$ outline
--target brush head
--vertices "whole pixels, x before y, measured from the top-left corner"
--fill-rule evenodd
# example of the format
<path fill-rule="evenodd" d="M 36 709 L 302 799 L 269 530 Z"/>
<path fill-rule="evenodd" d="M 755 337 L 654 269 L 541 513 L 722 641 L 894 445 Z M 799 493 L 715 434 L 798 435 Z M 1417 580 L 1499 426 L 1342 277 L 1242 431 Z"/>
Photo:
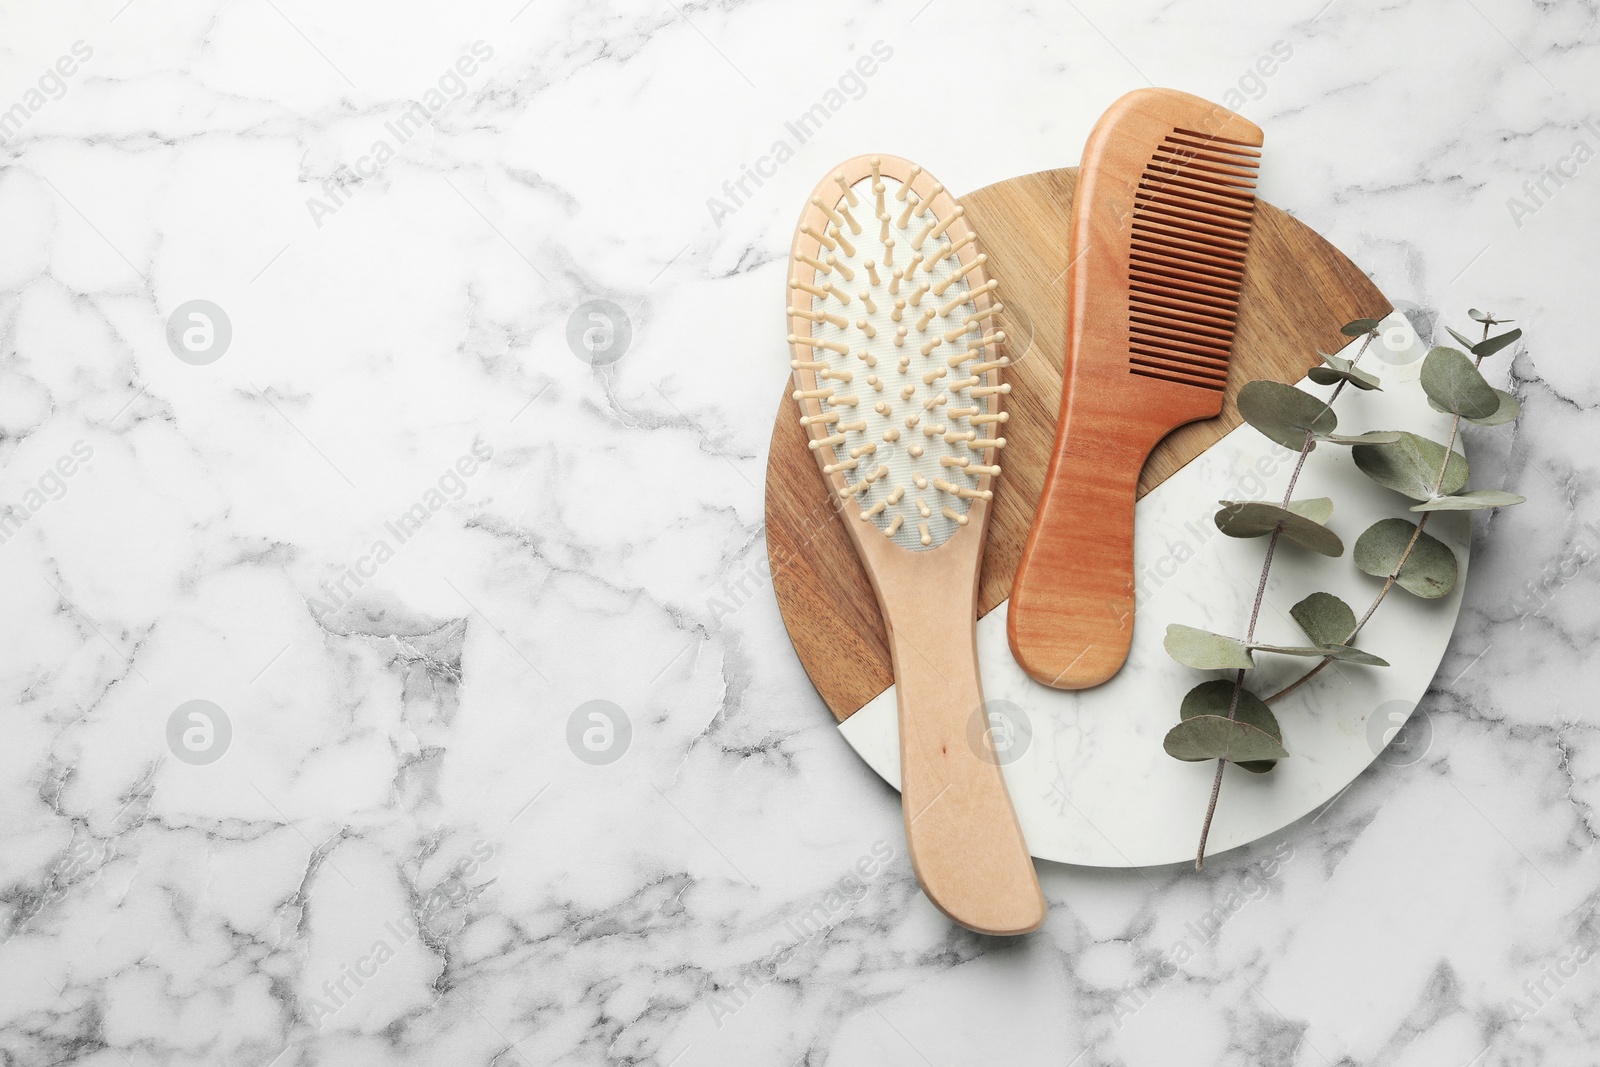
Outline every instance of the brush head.
<path fill-rule="evenodd" d="M 903 160 L 874 156 L 849 161 L 818 185 L 798 229 L 789 273 L 789 332 L 796 400 L 823 473 L 829 479 L 847 521 L 869 524 L 895 545 L 914 551 L 934 549 L 986 519 L 1006 415 L 1000 408 L 1003 332 L 996 321 L 1002 307 L 964 210 L 927 173 Z"/>

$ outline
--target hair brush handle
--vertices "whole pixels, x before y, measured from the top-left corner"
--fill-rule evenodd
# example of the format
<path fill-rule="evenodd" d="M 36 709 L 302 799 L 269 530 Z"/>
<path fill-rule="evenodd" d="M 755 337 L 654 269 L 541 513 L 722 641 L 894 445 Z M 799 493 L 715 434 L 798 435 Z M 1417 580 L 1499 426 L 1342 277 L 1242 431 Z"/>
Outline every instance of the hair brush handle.
<path fill-rule="evenodd" d="M 972 575 L 946 570 L 944 581 L 930 572 L 927 581 L 897 589 L 885 613 L 897 687 L 900 734 L 902 807 L 908 849 L 916 875 L 929 899 L 946 915 L 966 927 L 985 934 L 1014 935 L 1036 930 L 1045 919 L 1046 905 L 990 739 L 979 675 L 974 627 L 976 590 Z"/>
<path fill-rule="evenodd" d="M 795 390 L 791 394 L 840 518 L 876 594 L 889 640 L 898 697 L 905 824 L 912 864 L 929 898 L 953 920 L 991 935 L 1024 933 L 1041 925 L 1046 907 L 999 767 L 985 746 L 986 726 L 975 646 L 975 602 L 998 466 L 999 426 L 1007 420 L 999 371 L 1009 363 L 996 317 L 1003 310 L 964 209 L 920 167 L 896 156 L 871 156 L 848 161 L 816 187 L 798 228 L 791 256 L 788 321 Z"/>

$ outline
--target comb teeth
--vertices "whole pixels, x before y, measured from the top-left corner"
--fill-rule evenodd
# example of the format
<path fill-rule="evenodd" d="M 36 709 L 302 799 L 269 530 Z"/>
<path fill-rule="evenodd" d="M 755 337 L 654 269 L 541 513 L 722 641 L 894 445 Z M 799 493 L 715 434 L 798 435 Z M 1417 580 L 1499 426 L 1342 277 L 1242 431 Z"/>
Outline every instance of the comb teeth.
<path fill-rule="evenodd" d="M 1177 127 L 1156 147 L 1135 191 L 1129 259 L 1129 370 L 1134 374 L 1221 391 L 1225 384 L 1255 199 L 1254 189 L 1261 151 L 1244 143 Z"/>

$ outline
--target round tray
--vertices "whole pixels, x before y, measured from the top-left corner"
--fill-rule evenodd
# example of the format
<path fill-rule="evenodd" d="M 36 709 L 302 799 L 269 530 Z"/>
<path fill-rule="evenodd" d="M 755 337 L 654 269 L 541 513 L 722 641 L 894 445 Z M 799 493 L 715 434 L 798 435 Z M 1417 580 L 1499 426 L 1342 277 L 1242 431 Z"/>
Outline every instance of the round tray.
<path fill-rule="evenodd" d="M 1027 679 L 1010 656 L 1005 634 L 1005 601 L 1048 464 L 1059 403 L 1064 353 L 1066 241 L 1076 169 L 1068 168 L 1011 179 L 960 197 L 1002 288 L 1011 354 L 1008 441 L 980 583 L 979 656 L 986 702 L 1009 726 L 1003 757 L 1008 785 L 1032 853 L 1039 858 L 1109 868 L 1191 860 L 1214 766 L 1174 762 L 1160 748 L 1184 692 L 1207 677 L 1167 658 L 1160 643 L 1169 621 L 1236 633 L 1249 610 L 1263 544 L 1223 537 L 1210 521 L 1219 499 L 1268 498 L 1286 479 L 1292 456 L 1240 422 L 1232 398 L 1247 379 L 1268 378 L 1293 383 L 1345 342 L 1338 325 L 1357 317 L 1389 315 L 1390 305 L 1357 267 L 1307 227 L 1260 202 L 1250 246 L 1223 415 L 1177 430 L 1153 453 L 1143 472 L 1136 527 L 1137 624 L 1128 663 L 1110 683 L 1077 693 L 1054 690 Z M 873 593 L 832 507 L 787 391 L 777 414 L 767 468 L 767 540 L 776 596 L 796 651 L 847 741 L 892 785 L 898 782 L 897 721 L 887 643 Z M 1338 666 L 1276 707 L 1291 756 L 1266 776 L 1230 769 L 1209 844 L 1212 854 L 1248 843 L 1299 818 L 1337 794 L 1374 759 L 1425 692 L 1452 633 L 1463 582 L 1449 596 L 1431 603 L 1394 593 L 1363 631 L 1362 645 L 1397 665 L 1387 668 Z M 1388 316 L 1381 340 L 1362 362 L 1385 382 L 1383 392 L 1344 391 L 1339 404 L 1342 433 L 1392 427 L 1441 435 L 1448 420 L 1429 407 L 1416 379 L 1423 348 L 1402 316 Z M 1347 558 L 1327 559 L 1292 549 L 1275 567 L 1259 630 L 1262 639 L 1292 645 L 1302 640 L 1287 608 L 1317 588 L 1338 594 L 1360 610 L 1378 587 Z M 1325 446 L 1311 456 L 1296 495 L 1334 498 L 1333 526 L 1348 543 L 1373 520 L 1405 513 L 1402 500 L 1357 473 L 1346 449 Z M 1469 525 L 1462 514 L 1439 513 L 1428 528 L 1454 549 L 1465 571 Z M 1310 664 L 1302 660 L 1266 664 L 1251 679 L 1267 687 Z"/>

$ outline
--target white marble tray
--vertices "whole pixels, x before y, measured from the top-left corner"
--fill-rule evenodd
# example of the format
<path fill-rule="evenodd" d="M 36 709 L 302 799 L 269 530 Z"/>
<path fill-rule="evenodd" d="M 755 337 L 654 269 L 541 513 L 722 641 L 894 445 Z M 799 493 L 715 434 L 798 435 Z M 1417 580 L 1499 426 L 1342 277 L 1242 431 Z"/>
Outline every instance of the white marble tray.
<path fill-rule="evenodd" d="M 1184 692 L 1215 674 L 1183 668 L 1167 656 L 1161 645 L 1168 623 L 1179 622 L 1227 633 L 1242 633 L 1259 573 L 1264 541 L 1227 538 L 1211 521 L 1220 499 L 1269 499 L 1281 495 L 1294 455 L 1243 424 L 1138 502 L 1136 527 L 1137 625 L 1128 662 L 1114 680 L 1094 689 L 1070 693 L 1041 686 L 1022 673 L 1008 650 L 1004 603 L 979 622 L 977 645 L 988 706 L 1013 722 L 1005 775 L 1031 850 L 1037 858 L 1097 867 L 1146 866 L 1192 860 L 1216 765 L 1175 762 L 1161 748 Z M 1465 513 L 1440 512 L 1427 528 L 1456 551 L 1461 577 L 1450 596 L 1427 602 L 1395 589 L 1363 630 L 1357 644 L 1394 664 L 1386 669 L 1333 664 L 1307 686 L 1274 705 L 1291 757 L 1263 776 L 1229 767 L 1207 850 L 1212 855 L 1246 844 L 1292 823 L 1334 796 L 1366 768 L 1427 689 L 1452 635 L 1466 577 L 1470 524 Z M 1355 468 L 1348 448 L 1324 445 L 1311 454 L 1294 496 L 1329 496 L 1336 504 L 1329 524 L 1345 540 L 1346 554 L 1334 560 L 1281 544 L 1256 635 L 1265 642 L 1300 645 L 1305 640 L 1287 609 L 1314 590 L 1333 592 L 1361 613 L 1381 584 L 1358 571 L 1350 557 L 1355 538 L 1372 522 L 1407 512 L 1408 501 L 1368 480 Z M 1442 441 L 1450 419 L 1429 406 L 1417 378 L 1425 348 L 1397 313 L 1360 364 L 1383 380 L 1383 391 L 1344 390 L 1336 407 L 1342 433 L 1404 428 Z M 889 688 L 838 727 L 873 769 L 898 788 L 899 760 L 895 689 Z M 1273 691 L 1315 661 L 1262 655 L 1251 680 L 1258 692 Z M 1327 389 L 1302 382 L 1320 396 Z"/>

